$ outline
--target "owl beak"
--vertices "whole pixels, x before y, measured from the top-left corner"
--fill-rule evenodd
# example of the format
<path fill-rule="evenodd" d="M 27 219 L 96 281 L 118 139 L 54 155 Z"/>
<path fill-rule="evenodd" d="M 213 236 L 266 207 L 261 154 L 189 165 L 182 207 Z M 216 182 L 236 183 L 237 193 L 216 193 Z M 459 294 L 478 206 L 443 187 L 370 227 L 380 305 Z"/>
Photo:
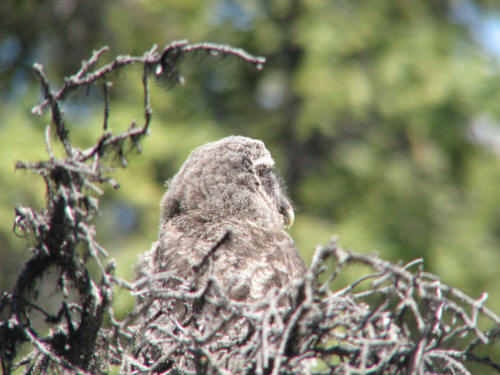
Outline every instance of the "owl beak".
<path fill-rule="evenodd" d="M 293 225 L 294 221 L 294 212 L 291 206 L 289 205 L 280 209 L 280 213 L 282 218 L 282 224 L 285 228 L 289 228 Z"/>

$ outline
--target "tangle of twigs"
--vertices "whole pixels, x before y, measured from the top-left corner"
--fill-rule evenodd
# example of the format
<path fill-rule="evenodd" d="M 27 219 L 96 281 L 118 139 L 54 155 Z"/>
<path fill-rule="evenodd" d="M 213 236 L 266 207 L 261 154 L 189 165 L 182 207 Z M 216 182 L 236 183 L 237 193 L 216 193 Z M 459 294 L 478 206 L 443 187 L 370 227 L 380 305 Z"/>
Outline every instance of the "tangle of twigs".
<path fill-rule="evenodd" d="M 360 255 L 345 251 L 333 240 L 327 245 L 316 250 L 311 266 L 304 278 L 279 290 L 271 291 L 265 299 L 255 303 L 236 302 L 224 295 L 222 287 L 210 270 L 210 262 L 199 274 L 203 285 L 195 290 L 187 283 L 170 274 L 145 275 L 136 282 L 135 293 L 141 300 L 141 309 L 136 313 L 143 319 L 135 329 L 134 338 L 136 350 L 128 359 L 141 359 L 141 368 L 122 358 L 122 372 L 138 374 L 159 370 L 166 373 L 259 374 L 471 374 L 466 363 L 478 362 L 500 371 L 499 364 L 488 358 L 481 358 L 473 353 L 478 347 L 500 339 L 500 318 L 484 305 L 487 296 L 474 300 L 457 289 L 445 285 L 434 275 L 423 272 L 420 259 L 403 266 L 385 261 L 374 255 Z M 333 292 L 331 286 L 352 264 L 368 266 L 367 273 Z M 286 296 L 293 296 L 292 308 L 284 307 L 278 302 Z M 491 329 L 482 331 L 479 323 L 488 325 Z M 202 314 L 196 306 L 203 306 Z"/>
<path fill-rule="evenodd" d="M 20 367 L 28 374 L 49 373 L 105 374 L 114 368 L 125 374 L 178 373 L 221 374 L 471 374 L 468 365 L 474 361 L 500 373 L 499 361 L 477 353 L 481 346 L 500 340 L 500 318 L 485 306 L 486 294 L 476 299 L 440 282 L 438 277 L 423 271 L 422 259 L 404 265 L 393 264 L 373 255 L 360 255 L 342 250 L 334 240 L 316 250 L 310 267 L 302 279 L 280 289 L 271 290 L 263 300 L 251 303 L 234 301 L 227 296 L 212 271 L 212 254 L 217 251 L 217 244 L 195 270 L 199 275 L 198 288 L 170 273 L 141 275 L 134 284 L 114 277 L 114 263 L 95 239 L 96 229 L 90 222 L 98 210 L 98 198 L 103 184 L 118 185 L 111 177 L 105 156 L 115 155 L 126 165 L 126 142 L 140 151 L 140 140 L 148 134 L 152 113 L 149 96 L 149 73 L 179 81 L 178 61 L 185 54 L 202 50 L 214 55 L 233 55 L 260 68 L 265 60 L 232 47 L 207 43 L 193 44 L 183 41 L 171 43 L 160 52 L 156 46 L 140 57 L 120 56 L 107 65 L 94 69 L 106 48 L 96 51 L 77 73 L 66 79 L 62 89 L 53 92 L 40 64 L 33 67 L 40 80 L 43 98 L 32 112 L 39 115 L 49 108 L 53 124 L 47 127 L 45 140 L 49 159 L 41 162 L 18 162 L 16 168 L 29 170 L 42 176 L 46 185 L 47 205 L 39 212 L 30 207 L 17 207 L 14 228 L 16 235 L 33 235 L 32 257 L 25 265 L 13 289 L 0 297 L 0 356 L 3 373 L 8 374 Z M 127 131 L 116 135 L 108 131 L 108 83 L 103 81 L 109 74 L 130 64 L 143 64 L 144 120 L 140 126 L 133 121 Z M 68 93 L 91 84 L 104 84 L 104 111 L 103 132 L 92 147 L 83 150 L 73 145 L 60 106 Z M 137 310 L 120 322 L 115 317 L 111 304 L 115 286 L 130 290 L 139 301 Z M 38 282 L 55 270 L 53 281 L 61 297 L 48 308 L 37 297 Z M 51 146 L 50 130 L 55 130 L 57 140 L 64 146 L 65 157 L 56 159 Z M 352 264 L 365 266 L 366 273 L 340 285 Z M 98 266 L 99 279 L 91 277 L 88 269 L 90 259 Z M 43 328 L 36 326 L 35 316 L 43 317 Z M 285 298 L 291 301 L 288 307 L 281 303 Z M 222 244 L 230 233 L 219 240 Z"/>
<path fill-rule="evenodd" d="M 140 151 L 140 140 L 148 134 L 152 114 L 149 84 L 151 73 L 158 77 L 178 77 L 177 66 L 180 57 L 196 51 L 205 51 L 211 55 L 222 54 L 235 56 L 260 68 L 265 61 L 263 57 L 255 57 L 240 49 L 210 43 L 190 44 L 186 41 L 170 43 L 162 51 L 155 46 L 140 57 L 118 56 L 109 64 L 96 68 L 100 58 L 108 50 L 107 46 L 95 52 L 77 73 L 65 79 L 64 85 L 58 90 L 52 89 L 41 65 L 35 63 L 33 67 L 40 80 L 43 100 L 31 110 L 33 114 L 40 115 L 48 109 L 53 122 L 46 128 L 45 139 L 49 159 L 37 162 L 18 162 L 15 168 L 29 170 L 41 176 L 46 183 L 46 208 L 37 211 L 30 207 L 17 207 L 14 228 L 16 234 L 33 236 L 35 245 L 31 248 L 32 256 L 21 272 L 13 289 L 3 294 L 0 300 L 0 356 L 3 373 L 8 374 L 17 367 L 24 367 L 27 373 L 41 373 L 50 368 L 63 368 L 75 373 L 98 372 L 105 371 L 109 364 L 96 365 L 96 345 L 107 337 L 102 328 L 104 316 L 108 315 L 116 332 L 121 332 L 123 326 L 115 320 L 111 306 L 114 285 L 128 285 L 113 276 L 114 262 L 109 260 L 106 266 L 107 251 L 95 240 L 96 230 L 91 221 L 98 210 L 98 195 L 103 193 L 99 185 L 108 184 L 117 189 L 119 185 L 110 177 L 109 156 L 116 157 L 126 166 L 128 145 Z M 108 92 L 110 85 L 106 80 L 111 73 L 131 64 L 143 65 L 144 119 L 141 125 L 132 122 L 125 132 L 114 134 L 107 129 L 109 110 Z M 104 113 L 103 132 L 92 147 L 81 149 L 73 144 L 61 108 L 61 102 L 73 91 L 87 87 L 92 84 L 104 85 Z M 42 307 L 44 301 L 37 301 L 37 283 L 55 270 L 57 276 L 54 281 L 61 296 L 50 309 Z M 51 143 L 51 131 L 55 131 L 56 139 L 63 146 L 65 155 L 60 158 L 55 157 Z M 98 265 L 100 280 L 91 277 L 88 270 L 89 259 Z M 30 343 L 32 350 L 17 362 L 22 343 Z M 41 328 L 35 328 L 34 317 L 41 314 L 46 324 Z"/>

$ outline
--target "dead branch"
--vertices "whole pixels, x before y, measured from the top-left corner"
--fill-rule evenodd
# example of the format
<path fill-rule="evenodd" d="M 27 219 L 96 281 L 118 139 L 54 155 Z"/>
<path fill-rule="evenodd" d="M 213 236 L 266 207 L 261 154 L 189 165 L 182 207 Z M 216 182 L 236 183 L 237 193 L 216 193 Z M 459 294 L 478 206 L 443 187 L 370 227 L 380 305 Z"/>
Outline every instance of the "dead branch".
<path fill-rule="evenodd" d="M 16 168 L 29 170 L 41 176 L 46 184 L 47 207 L 37 211 L 30 207 L 16 207 L 14 233 L 33 237 L 32 257 L 25 265 L 14 288 L 2 296 L 0 302 L 0 357 L 4 374 L 20 368 L 26 373 L 55 373 L 104 374 L 117 365 L 121 374 L 182 373 L 225 374 L 470 374 L 469 364 L 474 362 L 500 372 L 499 360 L 478 354 L 480 347 L 500 340 L 500 317 L 486 307 L 487 294 L 475 299 L 441 282 L 438 277 L 423 271 L 423 260 L 418 259 L 406 265 L 393 264 L 373 255 L 361 255 L 343 250 L 333 239 L 327 246 L 317 248 L 310 267 L 304 278 L 282 288 L 271 290 L 264 299 L 251 303 L 231 300 L 213 272 L 213 255 L 230 234 L 226 233 L 194 270 L 199 279 L 190 283 L 169 272 L 142 275 L 134 284 L 113 276 L 115 266 L 104 248 L 95 240 L 97 230 L 90 222 L 98 210 L 98 199 L 103 183 L 118 189 L 118 183 L 111 178 L 109 156 L 119 157 L 125 167 L 127 163 L 127 142 L 140 151 L 140 141 L 150 130 L 152 114 L 149 93 L 149 78 L 151 74 L 179 82 L 178 63 L 185 54 L 204 50 L 210 55 L 231 55 L 253 64 L 259 69 L 265 61 L 240 49 L 209 43 L 191 44 L 182 41 L 169 44 L 161 51 L 155 46 L 140 57 L 120 56 L 104 66 L 96 68 L 107 47 L 93 53 L 77 73 L 67 78 L 59 90 L 52 90 L 41 65 L 33 66 L 40 80 L 43 98 L 33 110 L 34 115 L 50 110 L 52 122 L 45 133 L 48 160 L 36 162 L 18 162 Z M 132 64 L 143 65 L 144 117 L 142 124 L 131 123 L 125 132 L 114 134 L 108 130 L 110 74 Z M 60 108 L 69 93 L 92 84 L 102 85 L 104 106 L 102 133 L 93 146 L 83 150 L 74 145 Z M 137 297 L 137 310 L 121 321 L 116 319 L 111 303 L 117 286 L 130 291 Z M 54 268 L 57 276 L 54 282 L 60 298 L 53 309 L 47 309 L 37 297 L 38 282 Z M 333 289 L 353 264 L 366 265 L 367 273 Z M 59 159 L 51 150 L 51 128 L 64 148 L 65 155 Z M 87 267 L 90 258 L 98 265 L 98 279 L 91 277 Z M 34 324 L 37 314 L 42 316 L 45 324 L 41 329 Z M 29 349 L 21 354 L 21 344 L 27 344 Z M 104 317 L 111 323 L 104 328 Z M 292 301 L 286 307 L 280 301 Z"/>
<path fill-rule="evenodd" d="M 130 340 L 131 334 L 124 323 L 115 321 L 111 306 L 114 285 L 128 285 L 113 276 L 114 262 L 108 259 L 106 250 L 95 240 L 96 229 L 90 222 L 98 210 L 98 195 L 102 193 L 101 185 L 108 184 L 115 188 L 119 186 L 111 177 L 110 159 L 118 157 L 124 167 L 127 163 L 127 143 L 140 152 L 140 140 L 148 134 L 152 116 L 149 83 L 151 72 L 156 76 L 178 74 L 177 65 L 183 55 L 203 50 L 211 54 L 232 55 L 260 67 L 265 60 L 229 46 L 208 43 L 190 44 L 186 41 L 170 43 L 161 51 L 155 45 L 140 57 L 120 56 L 102 67 L 96 67 L 108 47 L 95 51 L 89 60 L 83 62 L 80 70 L 66 79 L 60 90 L 53 90 L 41 64 L 34 64 L 33 68 L 40 81 L 42 101 L 31 110 L 33 114 L 39 115 L 48 110 L 51 115 L 51 125 L 46 129 L 45 138 L 48 160 L 33 162 L 18 161 L 15 168 L 28 170 L 41 176 L 46 184 L 46 207 L 38 211 L 30 207 L 17 207 L 14 228 L 15 234 L 33 237 L 32 257 L 25 265 L 13 289 L 0 297 L 0 337 L 5 338 L 0 343 L 0 356 L 3 373 L 8 374 L 17 367 L 23 367 L 29 373 L 44 373 L 52 368 L 63 368 L 74 373 L 102 373 L 107 371 L 115 355 L 125 355 L 120 342 Z M 125 132 L 114 134 L 107 129 L 109 113 L 109 75 L 131 64 L 143 65 L 144 119 L 141 126 L 132 121 Z M 104 85 L 104 112 L 103 133 L 90 148 L 82 149 L 73 143 L 60 105 L 70 93 L 93 84 Z M 38 282 L 52 270 L 57 270 L 56 287 L 61 297 L 55 313 L 47 313 L 42 301 L 37 300 Z M 56 141 L 64 146 L 65 155 L 59 159 L 54 155 L 50 137 L 51 129 L 55 129 Z M 100 272 L 100 279 L 93 279 L 88 272 L 88 262 L 91 258 L 96 263 Z M 30 343 L 32 351 L 16 363 L 21 343 Z M 37 313 L 46 317 L 43 328 L 35 328 L 33 322 Z M 105 314 L 111 317 L 113 327 L 110 332 L 102 329 Z M 95 353 L 97 346 L 113 341 L 108 352 Z M 131 360 L 135 367 L 142 367 Z"/>

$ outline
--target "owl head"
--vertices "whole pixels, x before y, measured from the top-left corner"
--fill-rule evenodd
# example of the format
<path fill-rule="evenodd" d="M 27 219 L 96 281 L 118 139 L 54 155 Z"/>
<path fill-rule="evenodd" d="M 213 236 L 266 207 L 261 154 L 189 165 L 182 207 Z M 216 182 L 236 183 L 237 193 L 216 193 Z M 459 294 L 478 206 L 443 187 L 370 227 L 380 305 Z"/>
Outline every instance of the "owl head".
<path fill-rule="evenodd" d="M 167 184 L 167 190 L 161 202 L 161 225 L 173 220 L 181 223 L 186 218 L 199 224 L 218 222 L 222 223 L 235 219 L 239 222 L 243 220 L 264 226 L 281 225 L 288 227 L 293 223 L 294 215 L 292 207 L 274 170 L 275 163 L 262 141 L 240 136 L 230 136 L 221 140 L 203 145 L 192 152 L 177 174 Z"/>

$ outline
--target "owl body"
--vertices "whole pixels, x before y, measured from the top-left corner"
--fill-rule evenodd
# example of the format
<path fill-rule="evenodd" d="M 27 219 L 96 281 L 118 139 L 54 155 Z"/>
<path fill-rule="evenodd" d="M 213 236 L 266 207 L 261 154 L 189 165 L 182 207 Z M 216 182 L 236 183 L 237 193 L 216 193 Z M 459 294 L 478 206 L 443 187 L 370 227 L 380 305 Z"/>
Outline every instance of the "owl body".
<path fill-rule="evenodd" d="M 146 258 L 146 267 L 152 272 L 174 271 L 178 276 L 188 280 L 195 278 L 196 267 L 217 243 L 229 232 L 229 238 L 217 248 L 213 255 L 214 274 L 227 289 L 228 295 L 235 300 L 252 301 L 263 298 L 272 287 L 281 287 L 304 274 L 305 265 L 292 239 L 283 227 L 293 222 L 293 210 L 274 172 L 274 162 L 269 152 L 261 141 L 239 136 L 233 136 L 205 145 L 193 151 L 179 171 L 168 184 L 168 189 L 161 202 L 161 214 L 158 244 Z"/>
<path fill-rule="evenodd" d="M 274 162 L 263 142 L 244 137 L 232 136 L 200 147 L 192 152 L 179 171 L 167 185 L 168 189 L 161 201 L 161 213 L 158 239 L 150 251 L 141 256 L 137 268 L 138 277 L 137 308 L 139 319 L 135 341 L 136 355 L 142 363 L 157 368 L 159 373 L 192 373 L 200 364 L 194 353 L 184 350 L 194 335 L 209 335 L 204 344 L 215 360 L 233 373 L 241 372 L 247 356 L 237 348 L 249 340 L 249 336 L 256 332 L 243 317 L 229 318 L 232 311 L 197 297 L 185 297 L 204 288 L 210 278 L 215 278 L 222 293 L 234 301 L 255 302 L 263 299 L 271 289 L 280 288 L 305 275 L 305 265 L 292 239 L 283 227 L 293 223 L 293 211 L 273 170 Z M 293 303 L 291 296 L 282 296 L 278 302 L 283 307 Z M 210 298 L 219 293 L 212 290 L 205 295 Z M 209 333 L 212 328 L 218 332 Z"/>

